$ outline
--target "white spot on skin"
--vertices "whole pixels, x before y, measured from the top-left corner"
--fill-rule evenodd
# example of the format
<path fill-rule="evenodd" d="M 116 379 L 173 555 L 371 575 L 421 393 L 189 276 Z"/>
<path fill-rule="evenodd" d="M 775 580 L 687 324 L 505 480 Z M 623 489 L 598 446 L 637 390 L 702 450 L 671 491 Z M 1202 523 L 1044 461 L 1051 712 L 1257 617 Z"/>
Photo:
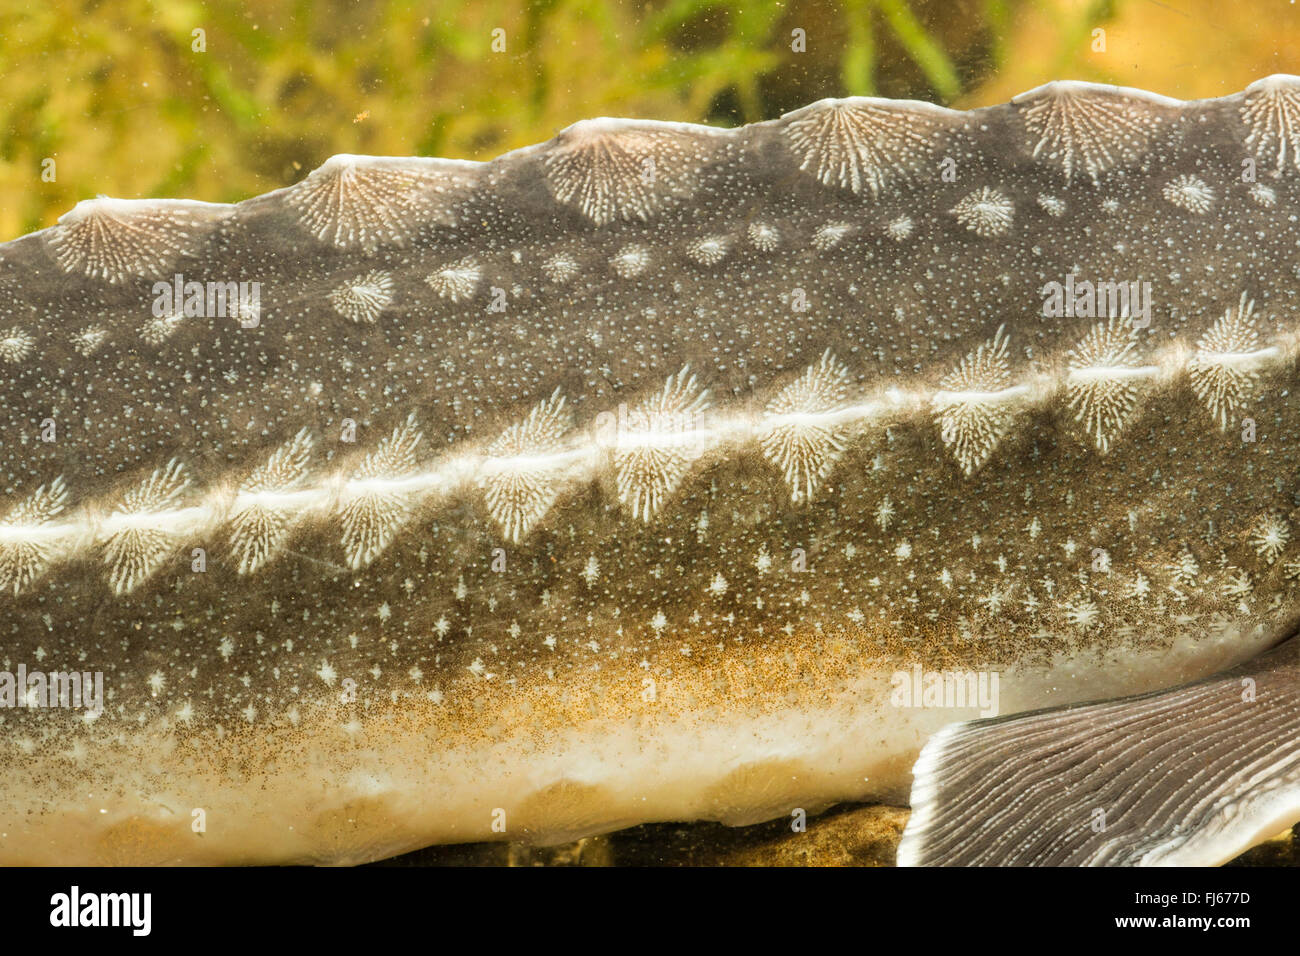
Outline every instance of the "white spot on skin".
<path fill-rule="evenodd" d="M 981 237 L 992 237 L 1004 235 L 1010 230 L 1014 217 L 1014 205 L 1011 199 L 998 189 L 989 187 L 982 187 L 963 198 L 951 211 L 960 224 Z"/>
<path fill-rule="evenodd" d="M 900 215 L 889 222 L 885 230 L 887 235 L 896 241 L 901 242 L 907 239 L 911 235 L 914 230 L 914 224 L 912 219 L 906 215 Z"/>
<path fill-rule="evenodd" d="M 334 309 L 341 315 L 359 324 L 373 324 L 392 301 L 393 280 L 390 273 L 380 270 L 373 270 L 331 291 L 329 298 Z"/>
<path fill-rule="evenodd" d="M 1250 534 L 1250 541 L 1257 555 L 1268 565 L 1273 565 L 1290 541 L 1290 531 L 1288 522 L 1279 515 L 1271 513 L 1262 516 L 1258 519 Z"/>
<path fill-rule="evenodd" d="M 1233 599 L 1243 599 L 1249 597 L 1253 591 L 1254 583 L 1250 576 L 1245 570 L 1230 568 L 1222 584 L 1222 591 L 1225 597 Z"/>
<path fill-rule="evenodd" d="M 1066 213 L 1066 204 L 1057 197 L 1045 194 L 1040 194 L 1037 198 L 1037 204 L 1049 215 L 1057 219 Z"/>
<path fill-rule="evenodd" d="M 769 224 L 756 222 L 751 224 L 748 229 L 748 237 L 753 246 L 763 252 L 772 252 L 780 245 L 780 234 L 776 227 Z"/>
<path fill-rule="evenodd" d="M 1081 599 L 1067 605 L 1063 609 L 1065 620 L 1070 624 L 1082 631 L 1087 631 L 1096 625 L 1101 615 L 1098 606 L 1090 600 Z"/>
<path fill-rule="evenodd" d="M 852 224 L 845 222 L 832 222 L 821 225 L 815 232 L 812 239 L 812 245 L 817 251 L 825 252 L 839 245 L 843 239 L 856 230 Z"/>
<path fill-rule="evenodd" d="M 140 334 L 147 344 L 155 346 L 160 345 L 170 337 L 180 326 L 184 322 L 185 316 L 179 310 L 163 316 L 150 316 L 141 327 Z"/>
<path fill-rule="evenodd" d="M 567 253 L 559 253 L 546 260 L 541 268 L 549 280 L 557 284 L 565 284 L 577 277 L 580 272 L 580 265 L 574 257 Z"/>
<path fill-rule="evenodd" d="M 875 510 L 875 521 L 882 531 L 887 531 L 895 514 L 894 506 L 889 496 L 885 496 Z"/>
<path fill-rule="evenodd" d="M 32 335 L 19 327 L 12 327 L 0 332 L 0 359 L 12 364 L 16 364 L 26 359 L 32 352 L 36 341 Z"/>
<path fill-rule="evenodd" d="M 688 248 L 689 257 L 702 265 L 716 265 L 724 259 L 730 247 L 730 240 L 727 236 L 715 235 L 701 238 L 692 242 Z"/>
<path fill-rule="evenodd" d="M 638 244 L 629 244 L 621 249 L 610 261 L 611 267 L 617 275 L 625 279 L 635 278 L 640 275 L 649 267 L 651 260 L 650 251 L 646 246 Z"/>
<path fill-rule="evenodd" d="M 465 300 L 472 296 L 481 278 L 482 269 L 476 259 L 469 257 L 447 266 L 429 276 L 425 281 L 442 297 L 448 299 L 453 303 Z"/>
<path fill-rule="evenodd" d="M 1212 207 L 1215 197 L 1213 189 L 1198 177 L 1185 173 L 1166 183 L 1162 190 L 1163 197 L 1173 204 L 1195 214 L 1204 214 Z"/>
<path fill-rule="evenodd" d="M 1200 570 L 1198 563 L 1192 553 L 1186 547 L 1169 567 L 1169 573 L 1175 584 L 1188 589 L 1196 585 Z"/>
<path fill-rule="evenodd" d="M 90 357 L 102 346 L 107 339 L 109 334 L 107 329 L 97 324 L 86 327 L 74 335 L 71 340 L 73 347 L 78 353 L 85 357 Z"/>
<path fill-rule="evenodd" d="M 1276 203 L 1276 192 L 1270 186 L 1257 182 L 1250 186 L 1248 192 L 1253 201 L 1258 205 L 1264 208 L 1272 208 Z"/>
<path fill-rule="evenodd" d="M 978 599 L 980 604 L 983 605 L 990 614 L 995 616 L 1000 613 L 1002 606 L 1008 595 L 995 585 L 987 594 Z"/>

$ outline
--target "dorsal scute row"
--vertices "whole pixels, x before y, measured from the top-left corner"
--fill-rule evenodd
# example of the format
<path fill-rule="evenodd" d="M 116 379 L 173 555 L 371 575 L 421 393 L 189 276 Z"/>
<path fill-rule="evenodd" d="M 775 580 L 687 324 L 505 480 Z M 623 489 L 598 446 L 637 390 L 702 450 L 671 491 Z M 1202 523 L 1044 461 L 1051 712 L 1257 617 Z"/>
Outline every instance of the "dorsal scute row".
<path fill-rule="evenodd" d="M 425 158 L 334 156 L 293 186 L 235 205 L 169 200 L 90 199 L 81 202 L 45 234 L 49 252 L 62 270 L 113 284 L 169 273 L 178 260 L 198 253 L 211 234 L 241 216 L 269 209 L 287 211 L 303 234 L 330 247 L 367 253 L 408 244 L 430 228 L 458 229 L 465 207 L 481 192 L 539 180 L 554 203 L 595 229 L 626 221 L 649 221 L 695 192 L 714 170 L 770 169 L 773 158 L 821 185 L 873 203 L 932 169 L 944 137 L 979 126 L 984 111 L 959 112 L 917 102 L 856 97 L 821 101 L 775 120 L 730 130 L 680 123 L 602 119 L 578 122 L 545 144 L 514 151 L 487 163 Z M 1016 97 L 1007 109 L 1017 147 L 1029 160 L 1057 169 L 1067 190 L 1081 181 L 1093 183 L 1142 161 L 1157 138 L 1192 112 L 1225 105 L 1244 152 L 1278 175 L 1300 173 L 1300 78 L 1280 74 L 1257 81 L 1236 97 L 1187 103 L 1131 89 L 1073 82 L 1054 82 Z M 998 235 L 1010 225 L 1000 192 L 987 186 L 954 209 L 960 220 L 981 235 Z M 381 272 L 339 293 L 338 308 L 358 321 L 371 321 L 388 291 Z M 1193 210 L 1215 198 L 1192 181 L 1166 184 L 1167 199 Z M 467 280 L 465 268 L 450 270 L 435 286 L 452 297 Z M 705 238 L 693 255 L 706 262 L 726 252 Z"/>

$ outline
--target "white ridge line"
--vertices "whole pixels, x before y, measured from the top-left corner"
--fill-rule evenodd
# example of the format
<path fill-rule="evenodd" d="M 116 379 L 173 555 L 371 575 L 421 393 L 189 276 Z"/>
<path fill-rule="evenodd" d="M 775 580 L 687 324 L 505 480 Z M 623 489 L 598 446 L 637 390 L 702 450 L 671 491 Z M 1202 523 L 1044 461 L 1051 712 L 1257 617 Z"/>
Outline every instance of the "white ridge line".
<path fill-rule="evenodd" d="M 1221 365 L 1251 365 L 1285 361 L 1300 350 L 1300 339 L 1287 338 L 1282 344 L 1246 352 L 1197 352 L 1175 344 L 1156 356 L 1156 364 L 1137 366 L 1096 366 L 1064 370 L 1059 376 L 1042 373 L 1027 375 L 1025 381 L 996 391 L 969 391 L 884 389 L 873 398 L 821 412 L 805 412 L 774 415 L 718 409 L 699 416 L 699 427 L 674 427 L 662 432 L 626 431 L 612 441 L 602 440 L 600 429 L 589 425 L 571 430 L 567 448 L 541 455 L 498 456 L 469 452 L 450 455 L 420 471 L 395 478 L 354 477 L 355 466 L 332 473 L 312 486 L 283 491 L 211 491 L 195 504 L 168 510 L 105 514 L 101 509 L 85 506 L 64 522 L 0 524 L 0 544 L 46 545 L 64 553 L 103 543 L 122 530 L 156 530 L 170 534 L 212 535 L 237 514 L 251 506 L 286 512 L 295 519 L 310 512 L 335 513 L 350 499 L 366 494 L 407 495 L 422 498 L 473 488 L 489 476 L 532 471 L 549 473 L 563 483 L 593 479 L 613 454 L 649 448 L 680 448 L 698 456 L 725 446 L 749 443 L 784 425 L 826 427 L 867 423 L 905 413 L 928 417 L 936 405 L 966 403 L 1047 402 L 1067 385 L 1105 379 L 1131 380 L 1175 377 L 1185 372 L 1195 357 Z"/>

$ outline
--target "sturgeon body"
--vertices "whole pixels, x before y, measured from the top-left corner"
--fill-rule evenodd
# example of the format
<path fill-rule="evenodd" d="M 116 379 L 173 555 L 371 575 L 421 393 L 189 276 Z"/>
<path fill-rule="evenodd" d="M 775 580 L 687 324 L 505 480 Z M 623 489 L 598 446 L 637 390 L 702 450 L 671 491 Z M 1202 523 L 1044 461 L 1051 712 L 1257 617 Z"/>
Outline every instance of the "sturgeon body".
<path fill-rule="evenodd" d="M 914 759 L 933 733 L 958 720 L 1156 691 L 1239 665 L 1289 636 L 1300 618 L 1300 405 L 1295 392 L 1300 326 L 1300 80 L 1271 76 L 1233 97 L 1185 103 L 1127 89 L 1054 82 L 1002 106 L 965 112 L 877 99 L 825 100 L 777 120 L 729 131 L 644 121 L 593 120 L 488 163 L 337 156 L 294 186 L 231 206 L 169 200 L 86 200 L 51 227 L 0 248 L 0 665 L 0 861 L 10 863 L 359 862 L 438 842 L 508 839 L 553 842 L 651 820 L 713 819 L 742 824 L 849 800 L 906 801 Z"/>

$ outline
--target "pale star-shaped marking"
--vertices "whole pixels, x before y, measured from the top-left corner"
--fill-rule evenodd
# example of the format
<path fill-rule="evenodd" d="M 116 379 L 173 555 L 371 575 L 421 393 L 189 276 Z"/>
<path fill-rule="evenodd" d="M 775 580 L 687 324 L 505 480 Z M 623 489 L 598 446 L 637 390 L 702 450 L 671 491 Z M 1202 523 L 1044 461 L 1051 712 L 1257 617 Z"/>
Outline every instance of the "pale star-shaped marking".
<path fill-rule="evenodd" d="M 1007 595 L 994 585 L 987 595 L 979 598 L 979 602 L 992 614 L 998 614 Z"/>

